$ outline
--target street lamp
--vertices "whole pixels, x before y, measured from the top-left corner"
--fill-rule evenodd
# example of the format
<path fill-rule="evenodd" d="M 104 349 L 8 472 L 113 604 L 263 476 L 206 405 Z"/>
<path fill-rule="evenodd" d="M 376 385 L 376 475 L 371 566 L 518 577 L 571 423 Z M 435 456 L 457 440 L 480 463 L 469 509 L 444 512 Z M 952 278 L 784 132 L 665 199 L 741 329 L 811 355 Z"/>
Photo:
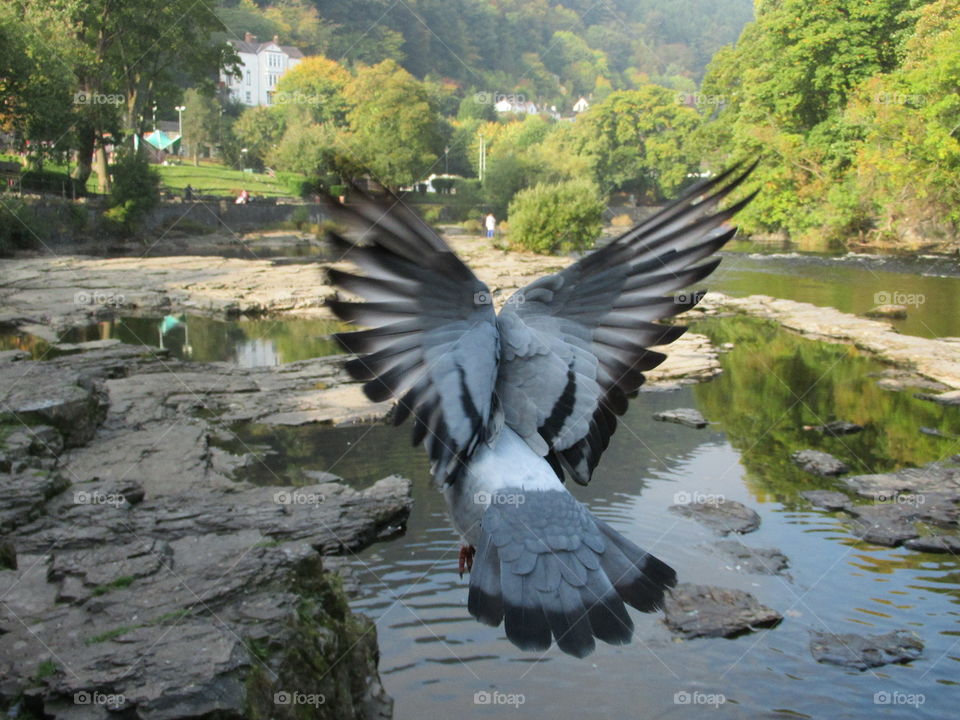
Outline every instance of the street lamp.
<path fill-rule="evenodd" d="M 244 170 L 246 169 L 246 160 L 248 149 L 246 148 L 241 148 L 241 169 Z"/>
<path fill-rule="evenodd" d="M 182 124 L 182 113 L 187 107 L 183 105 L 179 105 L 174 108 L 178 113 L 178 129 L 179 139 L 178 137 L 180 143 L 178 151 L 178 155 L 183 156 Z"/>

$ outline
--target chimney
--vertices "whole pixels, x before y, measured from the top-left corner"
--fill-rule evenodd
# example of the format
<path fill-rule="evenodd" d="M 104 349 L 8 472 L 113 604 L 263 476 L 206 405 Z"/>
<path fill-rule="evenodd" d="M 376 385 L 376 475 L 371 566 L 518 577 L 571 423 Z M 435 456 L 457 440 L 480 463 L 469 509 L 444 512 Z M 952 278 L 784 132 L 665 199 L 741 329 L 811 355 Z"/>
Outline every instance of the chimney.
<path fill-rule="evenodd" d="M 273 38 L 274 45 L 275 44 L 279 45 L 279 35 L 274 35 Z"/>
<path fill-rule="evenodd" d="M 252 43 L 256 42 L 257 38 L 256 35 L 253 34 L 249 32 L 245 32 L 244 39 L 244 41 L 248 43 Z"/>

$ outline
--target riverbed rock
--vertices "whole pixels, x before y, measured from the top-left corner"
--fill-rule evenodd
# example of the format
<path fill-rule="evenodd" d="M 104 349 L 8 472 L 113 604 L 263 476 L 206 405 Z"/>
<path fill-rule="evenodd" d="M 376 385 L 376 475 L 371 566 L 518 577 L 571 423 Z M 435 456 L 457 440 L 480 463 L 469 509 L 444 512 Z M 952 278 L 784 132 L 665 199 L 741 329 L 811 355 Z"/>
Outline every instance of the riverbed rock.
<path fill-rule="evenodd" d="M 906 505 L 894 504 L 867 505 L 855 506 L 849 509 L 854 518 L 854 533 L 863 540 L 879 545 L 895 547 L 910 539 L 918 537 L 919 533 L 914 524 L 914 520 L 918 519 L 917 513 Z"/>
<path fill-rule="evenodd" d="M 960 536 L 956 535 L 948 535 L 928 535 L 906 540 L 903 547 L 920 552 L 937 553 L 950 553 L 955 555 L 960 553 Z"/>
<path fill-rule="evenodd" d="M 908 630 L 902 629 L 879 635 L 838 634 L 813 631 L 811 635 L 810 650 L 813 656 L 818 662 L 832 664 L 861 670 L 893 663 L 905 663 L 918 659 L 922 654 L 924 645 L 920 637 Z"/>
<path fill-rule="evenodd" d="M 863 430 L 863 426 L 852 422 L 841 420 L 835 420 L 815 427 L 816 430 L 826 435 L 835 437 L 859 433 Z"/>
<path fill-rule="evenodd" d="M 710 546 L 728 559 L 728 567 L 737 572 L 752 574 L 774 575 L 783 573 L 789 566 L 789 559 L 780 551 L 773 548 L 760 548 L 750 547 L 736 541 L 719 541 Z"/>
<path fill-rule="evenodd" d="M 758 628 L 773 627 L 783 619 L 780 613 L 762 604 L 751 594 L 740 590 L 711 586 L 682 583 L 667 594 L 664 604 L 665 622 L 671 631 L 686 638 L 707 637 L 734 637 Z"/>
<path fill-rule="evenodd" d="M 845 494 L 837 491 L 823 490 L 813 490 L 800 493 L 800 495 L 806 499 L 814 506 L 833 511 L 849 509 L 853 504 L 850 498 Z"/>
<path fill-rule="evenodd" d="M 884 304 L 873 307 L 864 314 L 868 317 L 884 318 L 895 319 L 905 319 L 907 316 L 907 307 L 902 305 L 890 304 Z"/>
<path fill-rule="evenodd" d="M 679 424 L 694 428 L 701 428 L 706 427 L 708 423 L 701 413 L 695 409 L 687 408 L 679 408 L 658 412 L 653 415 L 654 419 L 665 422 L 670 422 Z"/>
<path fill-rule="evenodd" d="M 42 424 L 54 427 L 61 433 L 66 446 L 75 447 L 88 443 L 105 417 L 109 403 L 107 393 L 102 382 L 82 372 L 35 362 L 0 363 L 0 391 L 3 395 L 3 406 L 0 410 L 0 424 L 17 427 Z"/>
<path fill-rule="evenodd" d="M 849 467 L 843 462 L 828 453 L 810 449 L 806 449 L 791 453 L 791 458 L 803 471 L 822 477 L 830 477 L 840 475 L 849 471 Z"/>
<path fill-rule="evenodd" d="M 954 407 L 955 406 L 960 406 L 960 390 L 938 393 L 920 393 L 914 394 L 917 398 L 934 402 L 941 405 Z"/>
<path fill-rule="evenodd" d="M 859 475 L 844 477 L 843 482 L 860 495 L 874 499 L 887 500 L 903 495 L 919 496 L 934 495 L 939 499 L 948 498 L 960 499 L 960 466 L 934 462 L 919 468 L 905 468 L 894 472 Z"/>
<path fill-rule="evenodd" d="M 351 488 L 333 475 L 318 473 L 312 486 L 259 487 L 231 479 L 230 470 L 241 465 L 208 440 L 230 430 L 219 414 L 243 398 L 270 395 L 251 414 L 268 413 L 315 387 L 318 377 L 335 378 L 341 370 L 321 361 L 292 368 L 245 372 L 220 364 L 183 364 L 108 344 L 86 348 L 34 367 L 65 385 L 69 399 L 73 378 L 93 378 L 88 385 L 73 383 L 90 398 L 109 393 L 112 403 L 89 403 L 98 410 L 92 432 L 74 433 L 57 422 L 64 414 L 47 413 L 44 424 L 17 427 L 0 437 L 0 627 L 0 708 L 16 703 L 23 713 L 56 719 L 125 717 L 158 720 L 278 716 L 277 692 L 312 698 L 311 718 L 378 718 L 390 716 L 391 702 L 378 679 L 376 631 L 371 621 L 349 611 L 338 574 L 329 571 L 325 558 L 349 553 L 402 531 L 411 506 L 411 481 L 392 475 L 364 489 Z M 42 406 L 47 383 L 17 385 L 17 407 Z M 30 374 L 33 360 L 4 362 Z"/>
<path fill-rule="evenodd" d="M 682 515 L 696 520 L 709 527 L 721 536 L 731 533 L 745 534 L 754 531 L 759 528 L 761 520 L 759 515 L 752 509 L 739 502 L 719 497 L 709 502 L 693 502 L 685 504 L 670 505 L 669 509 Z"/>

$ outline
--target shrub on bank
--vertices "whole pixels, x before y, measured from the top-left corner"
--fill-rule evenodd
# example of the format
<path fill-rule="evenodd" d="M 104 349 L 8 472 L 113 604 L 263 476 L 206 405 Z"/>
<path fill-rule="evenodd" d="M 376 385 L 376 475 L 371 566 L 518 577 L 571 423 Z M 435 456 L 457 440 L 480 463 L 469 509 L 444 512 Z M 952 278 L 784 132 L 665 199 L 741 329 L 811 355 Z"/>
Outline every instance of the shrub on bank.
<path fill-rule="evenodd" d="M 510 232 L 510 241 L 512 245 L 540 253 L 556 254 L 587 249 L 592 246 L 601 229 L 604 205 L 600 198 L 598 188 L 592 182 L 585 180 L 572 180 L 555 184 L 539 184 L 532 188 L 522 190 L 515 195 L 509 206 Z"/>

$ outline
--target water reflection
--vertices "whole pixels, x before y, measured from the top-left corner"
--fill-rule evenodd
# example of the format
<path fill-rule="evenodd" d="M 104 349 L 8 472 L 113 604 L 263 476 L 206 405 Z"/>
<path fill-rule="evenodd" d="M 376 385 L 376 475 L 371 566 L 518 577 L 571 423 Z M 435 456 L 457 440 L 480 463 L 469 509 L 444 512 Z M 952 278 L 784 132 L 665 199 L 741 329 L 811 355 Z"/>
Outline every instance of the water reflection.
<path fill-rule="evenodd" d="M 121 317 L 70 330 L 61 337 L 61 342 L 72 343 L 114 338 L 125 343 L 167 348 L 175 358 L 202 362 L 227 361 L 242 367 L 271 366 L 343 352 L 330 336 L 344 327 L 336 320 L 294 318 L 290 319 L 256 319 L 220 320 L 194 315 L 179 314 L 160 317 Z"/>

